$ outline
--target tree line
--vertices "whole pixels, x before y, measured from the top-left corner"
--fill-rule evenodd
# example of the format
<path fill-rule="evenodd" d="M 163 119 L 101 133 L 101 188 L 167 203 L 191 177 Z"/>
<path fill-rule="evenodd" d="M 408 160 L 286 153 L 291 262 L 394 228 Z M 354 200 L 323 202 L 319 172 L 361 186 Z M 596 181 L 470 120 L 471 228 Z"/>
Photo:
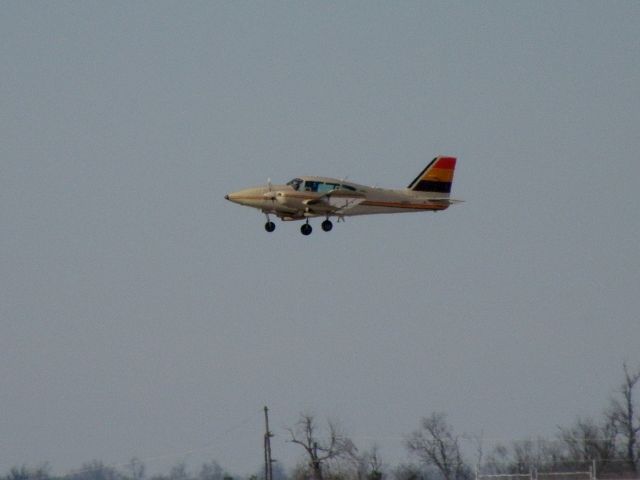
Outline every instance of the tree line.
<path fill-rule="evenodd" d="M 597 479 L 640 479 L 640 406 L 638 400 L 640 380 L 640 367 L 634 370 L 623 363 L 623 380 L 600 417 L 576 418 L 572 424 L 559 428 L 555 438 L 529 438 L 495 446 L 485 453 L 482 435 L 457 434 L 443 412 L 435 412 L 421 419 L 418 428 L 404 437 L 404 446 L 414 460 L 408 464 L 390 466 L 385 463 L 377 446 L 361 451 L 336 422 L 329 421 L 322 425 L 313 414 L 301 413 L 296 422 L 287 429 L 288 440 L 301 453 L 301 461 L 289 472 L 279 463 L 272 464 L 273 480 L 454 480 L 489 479 L 493 475 L 521 475 L 535 472 L 551 472 L 555 475 L 569 474 L 595 468 Z M 33 468 L 25 466 L 11 468 L 0 480 L 263 480 L 265 472 L 260 471 L 246 479 L 232 475 L 215 461 L 203 464 L 196 472 L 190 472 L 185 463 L 178 463 L 165 474 L 147 475 L 144 463 L 135 457 L 125 466 L 113 467 L 96 460 L 84 464 L 77 470 L 61 476 L 53 476 L 46 464 Z"/>

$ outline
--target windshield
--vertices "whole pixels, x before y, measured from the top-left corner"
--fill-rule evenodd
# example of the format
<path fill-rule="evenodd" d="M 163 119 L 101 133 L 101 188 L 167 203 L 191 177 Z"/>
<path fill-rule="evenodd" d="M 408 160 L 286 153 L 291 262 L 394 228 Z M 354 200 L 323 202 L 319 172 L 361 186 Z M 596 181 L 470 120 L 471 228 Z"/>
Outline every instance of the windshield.
<path fill-rule="evenodd" d="M 302 180 L 298 178 L 294 178 L 294 179 L 288 182 L 287 185 L 291 186 L 294 190 L 298 191 L 302 182 Z"/>

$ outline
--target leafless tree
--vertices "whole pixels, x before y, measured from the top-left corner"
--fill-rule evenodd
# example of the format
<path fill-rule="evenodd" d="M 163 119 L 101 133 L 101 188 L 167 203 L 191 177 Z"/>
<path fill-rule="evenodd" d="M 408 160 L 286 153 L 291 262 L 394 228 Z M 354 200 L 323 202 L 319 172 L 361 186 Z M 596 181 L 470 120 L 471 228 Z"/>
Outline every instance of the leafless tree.
<path fill-rule="evenodd" d="M 596 461 L 600 468 L 606 468 L 607 464 L 615 457 L 615 451 L 616 429 L 614 424 L 606 415 L 604 420 L 600 425 L 590 418 L 578 418 L 572 426 L 560 428 L 559 438 L 566 450 L 567 461 L 574 463 L 582 463 Z"/>
<path fill-rule="evenodd" d="M 191 480 L 187 467 L 186 462 L 182 461 L 173 466 L 170 471 L 169 476 L 169 480 Z"/>
<path fill-rule="evenodd" d="M 435 466 L 445 480 L 467 480 L 470 476 L 470 470 L 463 460 L 458 436 L 454 435 L 452 428 L 446 421 L 446 416 L 442 413 L 433 413 L 430 417 L 422 419 L 421 428 L 412 433 L 404 442 L 410 453 L 415 454 L 426 466 Z"/>
<path fill-rule="evenodd" d="M 394 480 L 425 480 L 429 477 L 422 472 L 418 466 L 410 464 L 401 464 L 394 469 L 392 473 Z"/>
<path fill-rule="evenodd" d="M 490 452 L 482 469 L 483 471 L 494 474 L 505 474 L 518 475 L 529 474 L 532 469 L 551 470 L 557 470 L 566 462 L 562 443 L 557 441 L 551 441 L 540 437 L 535 439 L 529 438 L 514 441 L 508 446 L 499 444 Z"/>
<path fill-rule="evenodd" d="M 510 463 L 508 447 L 502 444 L 498 444 L 489 452 L 483 465 L 482 466 L 482 471 L 489 474 L 504 474 L 511 473 L 509 466 Z"/>
<path fill-rule="evenodd" d="M 636 399 L 634 397 L 635 389 L 640 381 L 640 367 L 635 371 L 631 371 L 625 361 L 623 368 L 625 377 L 619 392 L 621 398 L 616 398 L 612 399 L 609 413 L 609 417 L 616 426 L 618 432 L 622 439 L 624 446 L 624 455 L 630 469 L 636 474 L 638 470 L 638 465 L 640 458 L 640 452 L 638 447 L 640 432 L 640 420 L 635 408 Z"/>
<path fill-rule="evenodd" d="M 368 480 L 384 480 L 385 476 L 384 472 L 385 468 L 380 456 L 379 451 L 377 445 L 374 445 L 371 450 L 367 452 L 362 456 L 363 462 L 366 466 L 366 473 L 365 478 Z"/>
<path fill-rule="evenodd" d="M 49 472 L 50 468 L 48 464 L 45 463 L 35 468 L 30 468 L 25 465 L 18 467 L 12 467 L 7 475 L 2 479 L 7 480 L 49 480 L 51 477 Z"/>
<path fill-rule="evenodd" d="M 467 434 L 463 435 L 463 439 L 470 441 L 473 445 L 475 449 L 475 454 L 476 460 L 475 465 L 479 468 L 482 464 L 484 460 L 484 432 L 482 431 L 478 434 Z"/>
<path fill-rule="evenodd" d="M 105 465 L 102 461 L 94 460 L 90 462 L 84 463 L 80 469 L 66 476 L 68 480 L 123 480 L 123 475 L 121 474 L 113 467 Z"/>
<path fill-rule="evenodd" d="M 127 474 L 128 472 L 128 477 L 132 480 L 143 480 L 145 477 L 145 467 L 142 461 L 134 456 L 129 462 L 126 466 Z"/>
<path fill-rule="evenodd" d="M 304 450 L 308 460 L 308 464 L 313 480 L 323 480 L 323 468 L 328 461 L 341 458 L 352 457 L 358 451 L 351 440 L 340 431 L 335 422 L 329 421 L 327 434 L 325 438 L 321 438 L 319 430 L 313 415 L 302 413 L 295 426 L 296 427 L 287 429 L 290 435 L 290 442 L 301 446 Z"/>
<path fill-rule="evenodd" d="M 211 462 L 203 464 L 197 477 L 198 480 L 223 480 L 226 475 L 223 468 L 215 461 L 211 461 Z"/>
<path fill-rule="evenodd" d="M 344 476 L 358 480 L 382 480 L 386 479 L 385 468 L 380 455 L 378 445 L 374 445 L 371 449 L 362 452 L 352 456 L 348 459 L 350 465 L 349 472 L 345 472 Z"/>

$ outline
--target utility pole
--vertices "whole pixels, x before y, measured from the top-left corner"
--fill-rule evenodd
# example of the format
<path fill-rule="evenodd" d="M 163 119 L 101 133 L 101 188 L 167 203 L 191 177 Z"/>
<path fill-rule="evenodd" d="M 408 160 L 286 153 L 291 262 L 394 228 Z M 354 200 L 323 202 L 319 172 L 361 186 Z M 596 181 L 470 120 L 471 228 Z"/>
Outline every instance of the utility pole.
<path fill-rule="evenodd" d="M 267 405 L 264 407 L 265 421 L 264 448 L 264 453 L 265 469 L 264 480 L 273 480 L 273 476 L 272 465 L 273 461 L 271 457 L 271 449 L 270 440 L 273 435 L 269 430 L 268 411 Z"/>

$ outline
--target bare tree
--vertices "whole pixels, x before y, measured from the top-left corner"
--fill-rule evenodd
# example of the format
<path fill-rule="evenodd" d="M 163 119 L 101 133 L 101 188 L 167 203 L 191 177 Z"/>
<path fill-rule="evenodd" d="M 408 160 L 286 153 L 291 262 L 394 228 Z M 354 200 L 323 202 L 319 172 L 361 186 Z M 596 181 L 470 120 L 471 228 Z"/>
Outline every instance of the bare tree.
<path fill-rule="evenodd" d="M 502 444 L 498 444 L 491 450 L 482 466 L 483 472 L 490 474 L 504 474 L 511 473 L 509 465 L 510 462 L 509 457 L 509 452 L 508 447 Z"/>
<path fill-rule="evenodd" d="M 182 461 L 174 465 L 171 469 L 169 475 L 169 480 L 191 480 L 191 476 L 189 474 L 187 467 L 186 462 Z"/>
<path fill-rule="evenodd" d="M 541 437 L 533 438 L 513 442 L 513 448 L 515 463 L 518 469 L 518 473 L 528 473 L 531 468 L 541 469 L 549 471 L 562 470 L 562 466 L 565 462 L 565 457 L 562 444 L 561 442 L 546 439 Z"/>
<path fill-rule="evenodd" d="M 223 480 L 226 474 L 223 468 L 215 461 L 211 461 L 211 462 L 203 464 L 197 477 L 197 480 Z"/>
<path fill-rule="evenodd" d="M 615 457 L 615 449 L 616 429 L 614 424 L 607 416 L 601 424 L 596 423 L 592 418 L 578 418 L 572 426 L 564 428 L 560 427 L 559 439 L 563 443 L 566 450 L 567 457 L 567 461 L 575 463 L 582 463 L 596 461 L 601 469 L 606 467 L 609 462 Z"/>
<path fill-rule="evenodd" d="M 135 457 L 133 457 L 126 466 L 126 469 L 128 473 L 128 477 L 132 480 L 143 480 L 145 477 L 145 466 L 141 460 Z"/>
<path fill-rule="evenodd" d="M 67 476 L 67 480 L 123 480 L 123 475 L 121 474 L 113 467 L 105 465 L 102 461 L 95 460 L 86 463 L 85 462 L 79 470 L 72 473 Z"/>
<path fill-rule="evenodd" d="M 561 442 L 552 441 L 539 437 L 535 439 L 529 438 L 514 441 L 508 446 L 500 444 L 493 448 L 483 466 L 484 471 L 494 474 L 525 475 L 530 473 L 532 469 L 553 470 L 560 469 L 565 462 L 564 448 Z"/>
<path fill-rule="evenodd" d="M 12 467 L 9 472 L 4 478 L 4 480 L 47 480 L 51 478 L 49 471 L 50 469 L 48 464 L 45 463 L 35 468 L 29 468 L 25 465 L 18 467 Z"/>
<path fill-rule="evenodd" d="M 422 419 L 421 428 L 412 433 L 404 442 L 410 453 L 415 454 L 426 466 L 435 466 L 445 480 L 465 480 L 470 478 L 470 470 L 463 460 L 458 437 L 454 435 L 452 428 L 446 421 L 446 416 L 442 413 L 433 413 L 430 417 Z"/>
<path fill-rule="evenodd" d="M 392 474 L 394 480 L 425 480 L 428 478 L 426 474 L 420 470 L 418 466 L 410 464 L 401 464 L 393 470 Z"/>
<path fill-rule="evenodd" d="M 466 434 L 462 437 L 465 439 L 472 442 L 475 448 L 476 458 L 475 466 L 479 469 L 483 462 L 484 458 L 484 432 L 482 431 L 478 434 Z"/>
<path fill-rule="evenodd" d="M 624 447 L 624 455 L 630 469 L 637 474 L 640 454 L 638 446 L 640 431 L 640 421 L 635 409 L 635 403 L 634 392 L 636 387 L 640 381 L 640 367 L 635 372 L 631 371 L 625 361 L 623 368 L 625 377 L 619 392 L 622 398 L 616 398 L 612 399 L 609 415 L 623 439 Z"/>
<path fill-rule="evenodd" d="M 287 429 L 291 437 L 290 442 L 301 446 L 304 450 L 308 460 L 308 465 L 314 480 L 323 480 L 323 467 L 329 460 L 353 456 L 357 450 L 351 439 L 341 433 L 335 422 L 328 421 L 328 433 L 326 438 L 320 438 L 318 428 L 313 415 L 307 414 L 301 414 L 294 428 Z"/>
<path fill-rule="evenodd" d="M 383 480 L 385 477 L 384 469 L 385 471 L 384 465 L 381 459 L 377 445 L 374 445 L 370 451 L 366 452 L 362 457 L 363 461 L 366 465 L 366 474 L 365 478 L 368 480 Z"/>
<path fill-rule="evenodd" d="M 345 472 L 343 476 L 357 480 L 382 480 L 386 478 L 385 467 L 381 459 L 378 446 L 374 444 L 371 449 L 357 454 L 350 457 L 349 460 L 350 465 L 349 472 Z"/>

